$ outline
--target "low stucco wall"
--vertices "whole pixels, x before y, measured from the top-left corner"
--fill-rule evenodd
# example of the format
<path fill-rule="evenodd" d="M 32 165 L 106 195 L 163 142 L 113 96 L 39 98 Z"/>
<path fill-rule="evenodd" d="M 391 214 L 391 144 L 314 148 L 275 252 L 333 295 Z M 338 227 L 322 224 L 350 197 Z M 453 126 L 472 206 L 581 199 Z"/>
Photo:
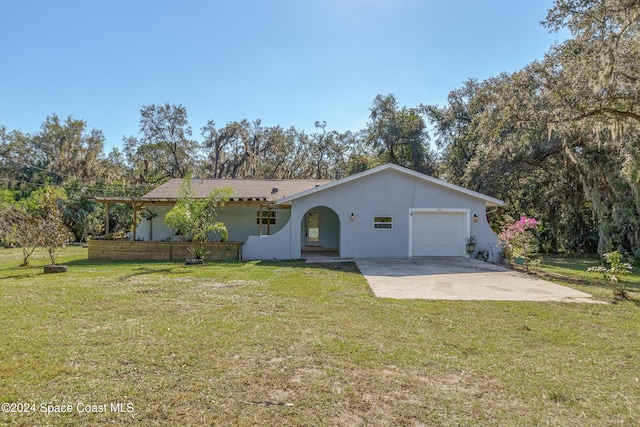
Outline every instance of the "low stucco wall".
<path fill-rule="evenodd" d="M 89 240 L 88 245 L 88 259 L 97 260 L 182 260 L 192 257 L 188 250 L 194 244 L 185 242 L 154 242 L 132 241 Z M 211 242 L 204 244 L 205 250 L 209 252 L 205 259 L 216 260 L 241 258 L 243 242 L 233 242 L 215 243 Z"/>
<path fill-rule="evenodd" d="M 281 230 L 274 234 L 269 236 L 249 236 L 249 237 L 243 248 L 243 259 L 251 260 L 260 259 L 265 260 L 288 259 L 292 259 L 291 244 L 291 225 L 289 221 Z M 300 258 L 298 254 L 295 258 Z"/>

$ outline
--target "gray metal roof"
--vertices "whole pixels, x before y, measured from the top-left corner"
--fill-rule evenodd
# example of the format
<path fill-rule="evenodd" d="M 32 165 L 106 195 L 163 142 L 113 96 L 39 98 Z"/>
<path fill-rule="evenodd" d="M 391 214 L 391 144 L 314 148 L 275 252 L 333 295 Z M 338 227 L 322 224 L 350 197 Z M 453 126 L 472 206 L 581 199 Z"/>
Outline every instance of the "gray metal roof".
<path fill-rule="evenodd" d="M 230 198 L 231 201 L 269 201 L 274 202 L 280 199 L 332 182 L 328 180 L 263 180 L 241 179 L 191 179 L 191 187 L 197 197 L 206 197 L 214 188 L 225 187 L 233 188 L 233 192 Z M 168 181 L 141 197 L 142 200 L 149 199 L 175 199 L 179 197 L 182 179 L 175 178 Z"/>

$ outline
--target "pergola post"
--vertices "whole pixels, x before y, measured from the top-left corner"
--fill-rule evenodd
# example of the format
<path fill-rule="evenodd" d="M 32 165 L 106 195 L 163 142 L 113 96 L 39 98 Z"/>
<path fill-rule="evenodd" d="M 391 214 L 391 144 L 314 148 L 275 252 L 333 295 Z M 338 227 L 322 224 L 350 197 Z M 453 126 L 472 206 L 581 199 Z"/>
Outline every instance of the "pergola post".
<path fill-rule="evenodd" d="M 135 203 L 132 204 L 133 210 L 133 241 L 136 241 L 136 237 L 137 219 L 137 207 Z"/>
<path fill-rule="evenodd" d="M 105 236 L 109 234 L 109 205 L 110 205 L 107 201 L 105 204 Z"/>
<path fill-rule="evenodd" d="M 270 211 L 271 213 L 270 205 L 268 205 L 267 208 L 267 235 L 271 235 L 270 228 L 270 217 L 271 219 Z"/>
<path fill-rule="evenodd" d="M 153 216 L 150 216 L 148 220 L 149 224 L 149 241 L 153 241 Z"/>

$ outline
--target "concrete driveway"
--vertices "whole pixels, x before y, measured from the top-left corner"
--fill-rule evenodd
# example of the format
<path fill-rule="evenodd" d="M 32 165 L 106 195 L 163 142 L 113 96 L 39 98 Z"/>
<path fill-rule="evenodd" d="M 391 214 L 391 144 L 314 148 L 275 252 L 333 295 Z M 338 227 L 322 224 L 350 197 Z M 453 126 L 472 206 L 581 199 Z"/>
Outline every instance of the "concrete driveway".
<path fill-rule="evenodd" d="M 492 264 L 472 259 L 449 257 L 423 257 L 399 259 L 356 259 L 357 266 L 368 282 L 375 295 L 382 298 L 409 299 L 459 300 L 547 301 L 592 302 L 591 295 Z"/>

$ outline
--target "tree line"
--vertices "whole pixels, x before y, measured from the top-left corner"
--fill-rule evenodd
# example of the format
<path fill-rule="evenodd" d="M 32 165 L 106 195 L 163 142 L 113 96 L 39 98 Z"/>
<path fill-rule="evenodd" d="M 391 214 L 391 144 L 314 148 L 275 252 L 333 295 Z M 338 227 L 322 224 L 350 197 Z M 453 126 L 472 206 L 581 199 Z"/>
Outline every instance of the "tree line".
<path fill-rule="evenodd" d="M 430 151 L 425 119 L 415 108 L 400 107 L 394 95 L 376 96 L 371 111 L 371 121 L 366 129 L 355 133 L 328 130 L 326 122 L 316 122 L 314 132 L 307 133 L 294 127 L 266 126 L 258 119 L 235 121 L 218 127 L 212 119 L 200 131 L 200 137 L 196 138 L 189 123 L 186 106 L 170 104 L 142 106 L 140 110 L 140 130 L 138 135 L 124 138 L 122 147 L 115 147 L 105 155 L 105 139 L 101 130 L 89 129 L 85 121 L 71 117 L 63 119 L 54 114 L 46 118 L 36 133 L 26 133 L 0 126 L 0 179 L 7 199 L 21 199 L 42 186 L 56 186 L 66 189 L 67 197 L 61 206 L 68 224 L 78 239 L 101 233 L 104 206 L 87 203 L 86 196 L 139 196 L 169 179 L 190 176 L 205 178 L 294 179 L 339 179 L 387 162 L 392 162 L 423 172 L 434 172 L 434 154 Z M 113 205 L 110 210 L 110 230 L 123 232 L 131 228 L 131 208 L 126 205 Z"/>
<path fill-rule="evenodd" d="M 47 116 L 39 131 L 30 134 L 0 126 L 0 179 L 16 198 L 26 197 L 33 189 L 45 184 L 63 186 L 70 193 L 68 221 L 79 238 L 84 229 L 99 229 L 100 207 L 83 203 L 83 195 L 140 195 L 170 178 L 181 178 L 187 175 L 217 178 L 339 179 L 389 161 L 505 200 L 508 206 L 491 217 L 496 226 L 508 217 L 533 216 L 542 222 L 538 245 L 545 251 L 582 251 L 602 253 L 617 249 L 640 258 L 640 54 L 640 3 L 634 0 L 557 0 L 542 24 L 552 31 L 567 28 L 572 36 L 520 70 L 480 81 L 471 79 L 449 93 L 446 105 L 401 106 L 393 94 L 375 96 L 369 111 L 369 119 L 364 129 L 344 132 L 331 131 L 325 122 L 316 122 L 315 131 L 308 133 L 293 127 L 265 126 L 259 119 L 234 121 L 219 127 L 212 119 L 195 133 L 190 126 L 185 106 L 168 104 L 141 106 L 139 135 L 124 138 L 122 146 L 106 153 L 103 132 L 88 129 L 86 122 L 72 117 Z M 113 229 L 130 227 L 125 206 L 121 208 L 121 218 L 116 210 Z"/>
<path fill-rule="evenodd" d="M 425 111 L 435 125 L 436 142 L 441 152 L 440 172 L 449 180 L 504 199 L 508 204 L 507 211 L 513 214 L 525 213 L 543 220 L 543 232 L 540 244 L 548 251 L 571 250 L 596 251 L 602 253 L 618 250 L 640 257 L 640 31 L 640 2 L 633 0 L 557 0 L 543 24 L 550 29 L 569 28 L 572 37 L 550 49 L 544 57 L 513 73 L 506 73 L 483 81 L 469 80 L 460 88 L 451 92 L 444 107 L 426 106 Z"/>
<path fill-rule="evenodd" d="M 63 120 L 54 114 L 46 118 L 38 132 L 26 133 L 0 126 L 0 176 L 6 188 L 20 189 L 43 183 L 58 185 L 76 181 L 89 185 L 114 182 L 142 186 L 157 185 L 171 178 L 180 178 L 189 174 L 205 178 L 339 179 L 381 163 L 391 161 L 419 171 L 432 171 L 434 164 L 428 141 L 425 119 L 416 109 L 400 108 L 394 95 L 376 96 L 371 112 L 371 121 L 366 129 L 355 133 L 328 130 L 326 122 L 315 122 L 316 131 L 310 134 L 292 127 L 264 126 L 260 119 L 235 121 L 220 127 L 212 120 L 200 129 L 200 138 L 195 138 L 187 117 L 187 109 L 181 105 L 146 105 L 141 108 L 140 131 L 138 135 L 124 138 L 122 148 L 114 147 L 108 155 L 104 153 L 105 139 L 101 131 L 88 129 L 85 121 L 70 116 Z"/>

